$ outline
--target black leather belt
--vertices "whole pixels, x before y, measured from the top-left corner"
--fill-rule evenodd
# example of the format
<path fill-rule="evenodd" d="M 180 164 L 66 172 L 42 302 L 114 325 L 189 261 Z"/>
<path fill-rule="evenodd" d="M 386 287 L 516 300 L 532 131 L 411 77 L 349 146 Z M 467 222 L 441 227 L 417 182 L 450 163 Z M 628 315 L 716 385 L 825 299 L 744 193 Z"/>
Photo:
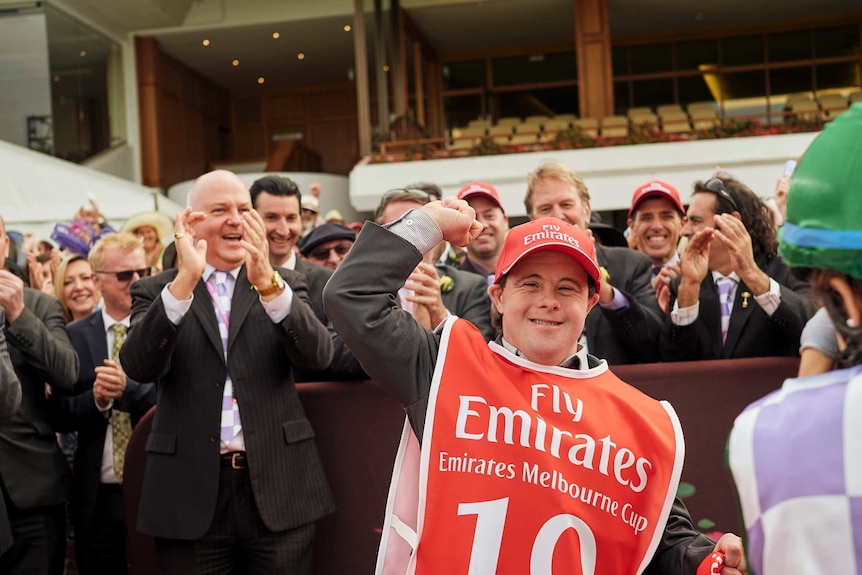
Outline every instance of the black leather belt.
<path fill-rule="evenodd" d="M 229 467 L 233 469 L 247 469 L 248 467 L 246 452 L 237 451 L 221 454 L 221 462 L 222 466 Z"/>

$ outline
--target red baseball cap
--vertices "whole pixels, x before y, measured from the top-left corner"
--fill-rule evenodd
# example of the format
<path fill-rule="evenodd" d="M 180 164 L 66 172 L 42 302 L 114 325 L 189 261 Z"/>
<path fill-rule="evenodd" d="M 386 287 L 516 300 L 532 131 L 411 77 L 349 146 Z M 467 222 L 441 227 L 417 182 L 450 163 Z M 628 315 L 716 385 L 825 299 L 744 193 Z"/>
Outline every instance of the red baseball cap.
<path fill-rule="evenodd" d="M 501 204 L 497 190 L 489 184 L 482 182 L 472 182 L 461 189 L 457 194 L 457 198 L 467 201 L 472 196 L 476 196 L 480 195 L 488 198 L 494 203 L 505 213 L 505 211 Z"/>
<path fill-rule="evenodd" d="M 593 281 L 597 292 L 600 290 L 601 273 L 596 259 L 594 243 L 581 229 L 554 217 L 546 217 L 516 226 L 509 231 L 497 262 L 494 284 L 499 284 L 502 278 L 520 261 L 528 255 L 542 251 L 551 250 L 560 252 L 570 256 L 582 267 Z"/>
<path fill-rule="evenodd" d="M 630 219 L 637 206 L 644 200 L 657 197 L 669 200 L 680 213 L 683 216 L 685 216 L 685 210 L 680 196 L 676 188 L 665 182 L 658 180 L 654 180 L 640 186 L 634 191 L 628 216 Z"/>

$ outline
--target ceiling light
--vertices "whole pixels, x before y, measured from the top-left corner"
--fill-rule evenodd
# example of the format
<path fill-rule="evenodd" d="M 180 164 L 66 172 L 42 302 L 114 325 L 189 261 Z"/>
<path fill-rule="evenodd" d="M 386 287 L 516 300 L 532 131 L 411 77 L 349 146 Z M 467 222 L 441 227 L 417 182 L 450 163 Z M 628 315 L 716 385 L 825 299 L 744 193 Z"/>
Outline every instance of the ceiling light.
<path fill-rule="evenodd" d="M 205 47 L 210 45 L 210 41 L 209 39 L 205 39 L 202 41 L 202 45 Z"/>
<path fill-rule="evenodd" d="M 55 83 L 60 81 L 60 77 L 55 75 L 53 78 L 53 80 Z"/>
<path fill-rule="evenodd" d="M 235 67 L 239 66 L 239 61 L 238 59 L 234 59 L 232 62 L 232 65 Z"/>
<path fill-rule="evenodd" d="M 260 78 L 259 76 L 257 80 L 258 84 L 263 84 L 265 82 L 265 78 L 261 76 Z"/>
<path fill-rule="evenodd" d="M 279 32 L 274 32 L 272 35 L 273 39 L 279 39 L 280 35 Z"/>
<path fill-rule="evenodd" d="M 345 25 L 343 28 L 345 32 L 349 32 L 351 30 L 351 26 L 349 25 Z"/>
<path fill-rule="evenodd" d="M 387 72 L 391 69 L 390 68 L 388 65 L 384 65 L 383 67 L 383 71 L 386 72 Z"/>
<path fill-rule="evenodd" d="M 305 57 L 304 53 L 299 53 L 297 56 L 297 57 L 299 60 L 303 60 Z"/>
<path fill-rule="evenodd" d="M 80 57 L 85 57 L 87 56 L 87 52 L 84 50 L 80 51 Z"/>

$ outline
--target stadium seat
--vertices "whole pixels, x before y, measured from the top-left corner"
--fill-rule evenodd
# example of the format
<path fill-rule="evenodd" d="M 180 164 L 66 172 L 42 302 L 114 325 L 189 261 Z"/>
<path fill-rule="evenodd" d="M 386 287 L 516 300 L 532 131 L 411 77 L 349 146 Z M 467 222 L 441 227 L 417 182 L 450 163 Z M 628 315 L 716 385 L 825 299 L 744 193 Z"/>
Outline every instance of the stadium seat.
<path fill-rule="evenodd" d="M 714 112 L 716 111 L 716 104 L 712 102 L 694 102 L 689 104 L 688 104 L 686 108 L 689 115 L 693 115 L 695 111 L 708 110 Z"/>
<path fill-rule="evenodd" d="M 858 102 L 862 102 L 862 91 L 857 91 L 850 94 L 848 99 L 849 99 L 850 104 L 856 103 Z"/>
<path fill-rule="evenodd" d="M 513 132 L 513 124 L 499 124 L 488 128 L 488 135 L 492 138 L 495 143 L 502 145 L 509 144 L 510 142 L 510 138 Z"/>
<path fill-rule="evenodd" d="M 667 133 L 687 133 L 691 131 L 691 127 L 688 115 L 682 111 L 669 111 L 661 116 L 662 130 Z"/>
<path fill-rule="evenodd" d="M 516 133 L 511 138 L 511 144 L 534 144 L 539 142 L 541 138 L 542 123 L 537 121 L 535 122 L 525 122 L 516 127 Z"/>
<path fill-rule="evenodd" d="M 453 129 L 451 137 L 456 138 L 447 148 L 451 150 L 464 149 L 469 149 L 478 144 L 482 137 L 486 135 L 487 128 L 482 126 L 478 127 L 471 127 L 460 129 Z"/>
<path fill-rule="evenodd" d="M 553 119 L 547 120 L 544 123 L 543 139 L 546 141 L 551 141 L 555 139 L 558 132 L 562 132 L 571 128 L 571 120 L 567 119 L 560 119 L 558 117 Z"/>
<path fill-rule="evenodd" d="M 832 119 L 844 111 L 848 108 L 848 102 L 846 98 L 840 94 L 825 94 L 818 98 L 825 119 Z"/>
<path fill-rule="evenodd" d="M 488 119 L 476 119 L 472 120 L 468 123 L 468 128 L 473 128 L 480 127 L 484 128 L 492 126 L 492 121 Z"/>
<path fill-rule="evenodd" d="M 628 109 L 627 116 L 631 119 L 638 116 L 645 115 L 653 115 L 652 111 L 650 107 L 636 107 Z"/>
<path fill-rule="evenodd" d="M 502 117 L 497 120 L 496 126 L 508 126 L 517 125 L 523 122 L 520 117 Z"/>
<path fill-rule="evenodd" d="M 524 123 L 537 123 L 542 124 L 552 117 L 545 115 L 532 115 L 525 118 Z"/>
<path fill-rule="evenodd" d="M 682 107 L 678 104 L 670 104 L 666 105 L 657 106 L 656 111 L 658 116 L 663 117 L 667 114 L 671 112 L 683 112 Z"/>
<path fill-rule="evenodd" d="M 793 116 L 799 120 L 810 121 L 814 121 L 818 119 L 819 115 L 819 108 L 816 102 L 810 100 L 796 99 L 790 107 Z"/>
<path fill-rule="evenodd" d="M 689 112 L 692 123 L 693 129 L 698 130 L 706 130 L 715 127 L 719 121 L 716 112 L 711 108 L 702 108 L 698 107 L 693 109 L 689 108 Z"/>
<path fill-rule="evenodd" d="M 801 102 L 804 106 L 805 103 L 813 102 L 812 98 L 810 93 L 803 93 L 799 94 L 792 94 L 787 96 L 786 101 L 786 107 L 789 109 L 793 109 L 796 104 Z"/>
<path fill-rule="evenodd" d="M 619 115 L 615 116 L 608 116 L 603 118 L 601 124 L 603 137 L 627 137 L 629 134 L 629 126 L 628 119 L 624 116 Z"/>
<path fill-rule="evenodd" d="M 652 113 L 641 113 L 633 116 L 631 114 L 629 117 L 632 127 L 639 126 L 652 126 L 654 127 L 658 125 L 658 119 L 656 115 Z"/>
<path fill-rule="evenodd" d="M 594 118 L 581 118 L 573 121 L 573 126 L 580 128 L 583 133 L 589 136 L 593 137 L 597 137 L 598 133 L 598 121 Z"/>

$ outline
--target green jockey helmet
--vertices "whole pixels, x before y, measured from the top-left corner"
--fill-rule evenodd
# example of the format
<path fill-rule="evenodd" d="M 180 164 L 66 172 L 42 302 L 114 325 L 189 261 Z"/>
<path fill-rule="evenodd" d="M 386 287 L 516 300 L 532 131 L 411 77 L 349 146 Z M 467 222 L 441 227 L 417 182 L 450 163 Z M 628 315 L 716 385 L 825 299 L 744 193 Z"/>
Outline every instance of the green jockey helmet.
<path fill-rule="evenodd" d="M 856 103 L 826 126 L 804 153 L 792 177 L 788 194 L 786 223 L 779 232 L 780 255 L 790 267 L 829 269 L 843 272 L 854 278 L 862 278 L 862 103 Z"/>

